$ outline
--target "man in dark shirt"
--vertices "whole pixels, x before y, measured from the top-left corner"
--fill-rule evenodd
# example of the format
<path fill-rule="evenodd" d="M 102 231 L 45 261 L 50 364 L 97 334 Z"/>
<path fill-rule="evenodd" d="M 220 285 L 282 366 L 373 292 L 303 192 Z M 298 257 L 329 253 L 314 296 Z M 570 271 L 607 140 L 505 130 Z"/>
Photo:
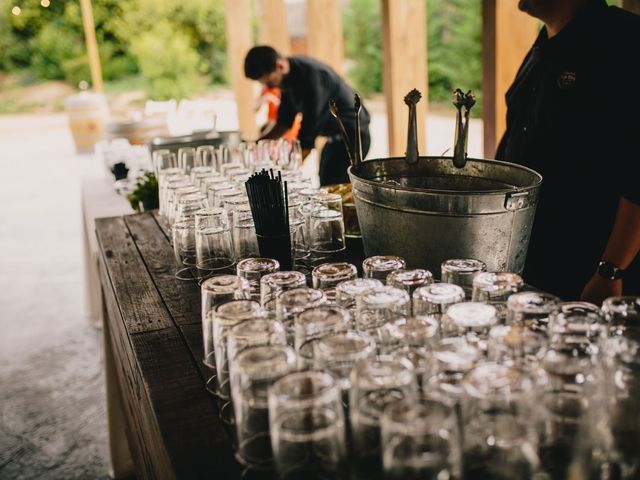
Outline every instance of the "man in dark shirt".
<path fill-rule="evenodd" d="M 528 282 L 568 300 L 580 298 L 597 303 L 612 295 L 640 293 L 640 132 L 636 93 L 640 84 L 640 17 L 615 7 L 608 7 L 603 0 L 520 0 L 518 8 L 543 21 L 545 25 L 523 63 L 507 95 L 507 130 L 498 148 L 496 158 L 525 165 L 539 171 L 544 178 L 524 273 Z"/>
<path fill-rule="evenodd" d="M 279 108 L 277 124 L 264 138 L 279 138 L 291 127 L 298 112 L 302 113 L 302 123 L 299 135 L 304 158 L 314 148 L 315 140 L 318 136 L 327 137 L 327 142 L 321 151 L 319 173 L 321 185 L 325 185 L 350 182 L 346 171 L 349 165 L 347 151 L 340 136 L 340 131 L 336 120 L 331 116 L 328 104 L 330 99 L 335 99 L 341 118 L 353 145 L 355 133 L 354 91 L 331 67 L 311 58 L 304 56 L 283 57 L 270 46 L 258 46 L 252 48 L 246 55 L 244 67 L 246 77 L 258 81 L 263 85 L 280 88 L 282 92 L 281 104 Z M 363 156 L 367 154 L 370 144 L 369 125 L 370 117 L 364 106 L 360 113 Z"/>

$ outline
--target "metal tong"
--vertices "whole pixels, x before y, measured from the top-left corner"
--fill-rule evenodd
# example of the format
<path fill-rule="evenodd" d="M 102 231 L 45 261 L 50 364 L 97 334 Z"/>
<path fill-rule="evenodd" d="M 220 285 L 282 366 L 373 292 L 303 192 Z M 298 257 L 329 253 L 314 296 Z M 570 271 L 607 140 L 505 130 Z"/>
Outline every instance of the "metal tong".
<path fill-rule="evenodd" d="M 358 165 L 354 157 L 353 150 L 347 133 L 344 125 L 339 115 L 339 111 L 336 103 L 334 99 L 329 99 L 329 108 L 331 113 L 336 120 L 340 129 L 341 134 L 347 153 L 350 162 L 355 171 Z M 359 125 L 359 118 L 358 123 Z"/>
<path fill-rule="evenodd" d="M 453 92 L 452 104 L 457 108 L 456 123 L 456 127 L 454 143 L 453 163 L 458 168 L 462 168 L 466 165 L 467 159 L 467 149 L 469 126 L 470 109 L 476 104 L 476 98 L 470 89 L 466 94 L 459 88 Z M 464 106 L 465 111 L 463 117 L 462 109 Z"/>
<path fill-rule="evenodd" d="M 360 113 L 362 105 L 359 95 L 355 92 L 354 99 L 355 123 L 355 138 L 354 161 L 354 165 L 353 163 L 354 170 L 358 169 L 361 164 L 363 160 L 363 153 L 361 131 L 360 117 Z"/>
<path fill-rule="evenodd" d="M 416 89 L 412 89 L 404 98 L 404 102 L 409 108 L 408 131 L 406 155 L 406 162 L 410 164 L 414 164 L 418 162 L 419 154 L 418 149 L 416 105 L 421 99 L 421 93 Z"/>

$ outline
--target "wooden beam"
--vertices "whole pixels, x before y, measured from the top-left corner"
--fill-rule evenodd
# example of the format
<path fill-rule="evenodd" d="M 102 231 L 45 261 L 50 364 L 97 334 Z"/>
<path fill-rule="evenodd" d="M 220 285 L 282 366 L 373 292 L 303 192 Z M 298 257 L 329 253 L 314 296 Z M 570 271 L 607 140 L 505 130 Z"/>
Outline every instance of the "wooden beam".
<path fill-rule="evenodd" d="M 518 10 L 517 3 L 512 0 L 483 0 L 482 5 L 483 13 L 482 47 L 483 81 L 484 153 L 485 158 L 494 158 L 496 148 L 506 128 L 506 109 L 505 94 L 512 83 L 519 68 L 526 54 L 533 44 L 540 28 L 538 20 Z"/>
<path fill-rule="evenodd" d="M 639 15 L 640 15 L 640 0 L 622 0 L 622 6 L 623 8 Z"/>
<path fill-rule="evenodd" d="M 401 156 L 405 154 L 407 139 L 408 110 L 403 100 L 405 95 L 413 88 L 417 88 L 422 94 L 422 98 L 417 107 L 419 151 L 424 155 L 426 150 L 425 131 L 425 119 L 428 101 L 426 7 L 424 1 L 414 0 L 382 0 L 383 37 L 383 55 L 384 67 L 383 80 L 388 126 L 389 155 L 394 156 Z"/>
<path fill-rule="evenodd" d="M 283 0 L 260 0 L 259 6 L 260 10 L 260 24 L 259 33 L 260 43 L 264 45 L 269 45 L 276 49 L 281 54 L 287 56 L 291 54 L 291 44 L 288 33 L 286 12 Z"/>
<path fill-rule="evenodd" d="M 308 29 L 307 40 L 307 49 L 308 55 L 317 59 L 331 66 L 336 72 L 341 73 L 344 56 L 344 46 L 341 11 L 341 2 L 337 0 L 307 0 L 307 25 Z"/>
<path fill-rule="evenodd" d="M 102 74 L 95 31 L 94 19 L 91 0 L 81 0 L 80 4 L 85 37 L 85 41 L 88 55 L 92 86 L 94 91 L 102 93 L 104 91 Z"/>
<path fill-rule="evenodd" d="M 244 77 L 244 59 L 249 49 L 253 46 L 252 27 L 252 13 L 250 0 L 225 0 L 225 14 L 227 43 L 227 54 L 232 86 L 235 94 L 240 132 L 245 139 L 256 138 L 256 124 L 254 110 L 254 82 Z"/>

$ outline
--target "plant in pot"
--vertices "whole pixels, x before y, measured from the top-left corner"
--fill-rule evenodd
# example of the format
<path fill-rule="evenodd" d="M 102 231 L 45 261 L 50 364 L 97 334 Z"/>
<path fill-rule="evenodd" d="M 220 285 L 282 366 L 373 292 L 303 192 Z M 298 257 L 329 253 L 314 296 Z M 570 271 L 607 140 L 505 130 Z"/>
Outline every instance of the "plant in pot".
<path fill-rule="evenodd" d="M 139 212 L 155 209 L 157 209 L 159 205 L 159 195 L 158 182 L 154 173 L 152 172 L 145 172 L 142 176 L 138 177 L 135 188 L 131 194 L 127 197 L 133 209 Z"/>

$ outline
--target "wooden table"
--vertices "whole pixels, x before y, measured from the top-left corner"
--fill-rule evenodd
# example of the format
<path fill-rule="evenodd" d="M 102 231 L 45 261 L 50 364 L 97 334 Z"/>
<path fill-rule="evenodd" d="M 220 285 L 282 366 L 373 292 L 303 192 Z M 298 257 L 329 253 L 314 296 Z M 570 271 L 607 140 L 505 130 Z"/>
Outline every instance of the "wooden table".
<path fill-rule="evenodd" d="M 195 281 L 186 282 L 175 280 L 173 254 L 168 238 L 153 213 L 98 219 L 95 224 L 100 250 L 100 277 L 104 295 L 105 335 L 112 349 L 112 388 L 117 391 L 126 421 L 125 430 L 137 477 L 157 479 L 240 478 L 241 468 L 235 460 L 231 441 L 220 419 L 215 399 L 205 388 L 206 373 L 201 360 L 203 356 L 200 311 L 200 289 Z"/>
<path fill-rule="evenodd" d="M 96 231 L 100 249 L 100 275 L 104 298 L 105 340 L 108 394 L 123 411 L 124 430 L 138 478 L 169 479 L 223 478 L 230 479 L 242 477 L 241 467 L 235 459 L 230 437 L 219 417 L 218 406 L 213 396 L 205 390 L 206 369 L 202 363 L 203 353 L 200 305 L 200 289 L 195 281 L 180 281 L 175 279 L 173 253 L 168 237 L 157 218 L 157 212 L 121 216 L 96 220 Z M 350 249 L 350 261 L 362 263 L 357 249 Z"/>

